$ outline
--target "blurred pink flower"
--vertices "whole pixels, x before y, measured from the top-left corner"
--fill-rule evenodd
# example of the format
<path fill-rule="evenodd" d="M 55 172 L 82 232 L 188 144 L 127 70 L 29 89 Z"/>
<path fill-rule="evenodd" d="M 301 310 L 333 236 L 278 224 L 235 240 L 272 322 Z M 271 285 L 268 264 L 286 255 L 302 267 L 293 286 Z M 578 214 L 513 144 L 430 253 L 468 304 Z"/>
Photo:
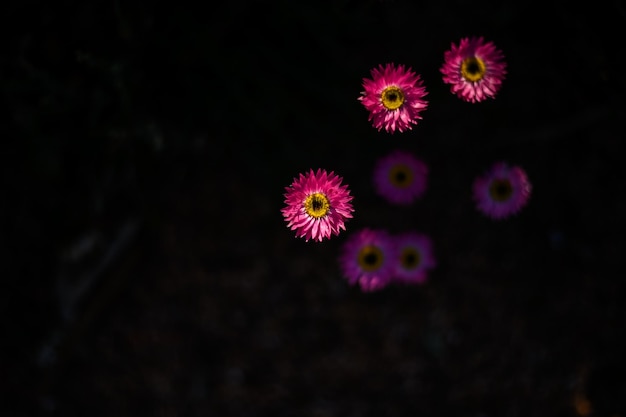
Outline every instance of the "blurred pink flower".
<path fill-rule="evenodd" d="M 426 164 L 409 152 L 400 150 L 396 150 L 378 160 L 374 169 L 373 181 L 375 190 L 378 194 L 386 199 L 392 204 L 405 205 L 409 205 L 422 196 L 427 188 L 428 168 Z"/>
<path fill-rule="evenodd" d="M 516 213 L 527 204 L 532 188 L 525 171 L 521 168 L 517 166 L 510 166 L 503 162 L 498 162 L 493 165 L 485 174 L 476 178 L 473 185 L 473 196 L 477 205 L 477 209 L 486 215 L 494 219 L 502 219 Z"/>
<path fill-rule="evenodd" d="M 479 102 L 489 98 L 494 98 L 499 89 L 506 74 L 506 66 L 502 52 L 491 42 L 484 42 L 483 37 L 462 38 L 458 47 L 453 42 L 450 50 L 444 52 L 444 63 L 440 70 L 443 75 L 443 81 L 451 86 L 451 92 L 467 102 Z"/>
<path fill-rule="evenodd" d="M 372 79 L 363 78 L 363 84 L 364 90 L 358 98 L 370 113 L 368 119 L 379 131 L 384 128 L 388 132 L 393 133 L 397 130 L 401 132 L 412 129 L 412 124 L 417 124 L 418 119 L 421 119 L 420 113 L 427 108 L 428 103 L 424 98 L 427 94 L 420 76 L 412 72 L 411 68 L 405 69 L 404 65 L 387 64 L 371 70 Z"/>
<path fill-rule="evenodd" d="M 350 285 L 358 284 L 363 292 L 377 291 L 383 288 L 390 282 L 393 272 L 394 265 L 393 260 L 393 243 L 389 234 L 383 230 L 369 229 L 365 228 L 350 235 L 343 245 L 339 259 L 341 269 L 344 276 L 348 281 Z"/>
<path fill-rule="evenodd" d="M 345 230 L 345 222 L 352 217 L 353 207 L 351 202 L 352 198 L 346 185 L 341 185 L 342 178 L 332 172 L 328 173 L 324 170 L 318 169 L 316 173 L 311 169 L 308 173 L 300 175 L 290 186 L 286 187 L 285 200 L 286 206 L 281 211 L 290 229 L 296 231 L 296 237 L 304 237 L 306 241 L 310 239 L 321 241 L 325 238 L 330 238 L 332 234 L 338 235 L 341 229 Z"/>
<path fill-rule="evenodd" d="M 428 277 L 429 271 L 436 266 L 436 261 L 433 253 L 432 242 L 429 236 L 420 233 L 411 231 L 412 232 L 406 232 L 393 236 L 395 255 L 395 267 L 393 281 L 408 284 L 422 284 L 426 282 Z"/>

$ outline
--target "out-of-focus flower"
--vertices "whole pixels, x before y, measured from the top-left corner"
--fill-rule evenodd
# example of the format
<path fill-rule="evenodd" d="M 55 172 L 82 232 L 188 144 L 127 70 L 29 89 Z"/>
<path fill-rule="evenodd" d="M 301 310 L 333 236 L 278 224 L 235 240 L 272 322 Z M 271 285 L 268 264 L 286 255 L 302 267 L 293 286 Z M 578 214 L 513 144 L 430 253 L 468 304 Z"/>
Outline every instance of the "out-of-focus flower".
<path fill-rule="evenodd" d="M 393 243 L 389 234 L 385 230 L 365 228 L 350 235 L 343 245 L 339 259 L 341 269 L 344 276 L 348 281 L 350 285 L 358 284 L 363 292 L 369 292 L 383 289 L 390 281 L 394 272 L 393 253 Z"/>
<path fill-rule="evenodd" d="M 405 205 L 409 205 L 422 196 L 427 188 L 428 168 L 426 164 L 409 152 L 399 150 L 395 150 L 389 154 L 380 158 L 377 163 L 374 169 L 373 181 L 375 190 L 378 194 L 386 199 L 392 204 Z"/>
<path fill-rule="evenodd" d="M 525 171 L 519 166 L 510 166 L 504 162 L 497 162 L 486 172 L 483 175 L 476 178 L 473 185 L 473 196 L 479 211 L 494 219 L 502 219 L 510 216 L 516 213 L 526 205 L 530 196 L 532 187 L 528 179 Z"/>
<path fill-rule="evenodd" d="M 393 281 L 408 284 L 422 284 L 427 281 L 430 270 L 436 266 L 436 261 L 433 251 L 432 242 L 429 236 L 418 232 L 410 231 L 393 236 L 395 252 L 395 267 Z"/>

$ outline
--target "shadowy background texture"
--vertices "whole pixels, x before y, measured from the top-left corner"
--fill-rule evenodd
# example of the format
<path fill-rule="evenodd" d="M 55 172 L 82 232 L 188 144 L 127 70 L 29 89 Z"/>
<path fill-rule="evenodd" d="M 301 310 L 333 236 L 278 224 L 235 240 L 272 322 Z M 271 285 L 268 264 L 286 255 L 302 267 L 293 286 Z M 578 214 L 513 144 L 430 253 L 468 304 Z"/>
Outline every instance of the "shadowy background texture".
<path fill-rule="evenodd" d="M 0 80 L 4 107 L 1 169 L 0 225 L 3 329 L 1 362 L 2 416 L 165 416 L 271 417 L 443 416 L 486 417 L 626 416 L 624 272 L 626 199 L 624 193 L 626 8 L 621 0 L 602 3 L 544 3 L 424 2 L 405 0 L 249 1 L 194 4 L 105 1 L 75 2 L 10 2 L 4 4 Z M 393 287 L 368 295 L 345 283 L 336 258 L 348 234 L 363 227 L 421 231 L 432 236 L 438 265 L 425 286 Z M 355 216 L 342 234 L 320 244 L 295 238 L 281 216 L 284 189 L 298 174 L 313 168 L 332 170 L 344 178 L 354 196 Z M 394 135 L 374 130 L 357 98 L 372 67 L 391 62 L 410 66 L 423 77 L 430 105 L 414 130 Z M 509 72 L 496 99 L 477 104 L 465 103 L 450 93 L 439 72 L 445 50 L 465 36 L 483 36 L 504 52 Z M 534 188 L 528 206 L 515 217 L 497 223 L 477 212 L 471 198 L 472 179 L 499 159 L 524 167 Z M 374 193 L 370 177 L 375 160 L 393 149 L 411 150 L 431 167 L 426 195 L 411 207 L 392 207 Z"/>

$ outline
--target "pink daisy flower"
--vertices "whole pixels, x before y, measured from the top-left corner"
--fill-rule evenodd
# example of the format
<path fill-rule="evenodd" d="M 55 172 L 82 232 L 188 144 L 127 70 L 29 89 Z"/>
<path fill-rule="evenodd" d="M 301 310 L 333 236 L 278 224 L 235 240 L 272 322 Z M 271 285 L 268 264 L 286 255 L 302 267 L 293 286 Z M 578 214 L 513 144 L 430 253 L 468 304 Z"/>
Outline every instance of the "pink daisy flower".
<path fill-rule="evenodd" d="M 429 271 L 436 266 L 436 261 L 433 252 L 431 239 L 426 235 L 415 232 L 406 232 L 393 237 L 395 249 L 395 271 L 393 281 L 408 284 L 424 284 L 427 280 Z"/>
<path fill-rule="evenodd" d="M 389 234 L 383 230 L 375 230 L 366 228 L 350 235 L 343 245 L 339 259 L 342 272 L 350 285 L 358 284 L 363 292 L 369 292 L 379 290 L 386 286 L 390 281 L 394 272 L 393 253 L 393 242 Z"/>
<path fill-rule="evenodd" d="M 502 219 L 518 212 L 521 208 L 525 206 L 530 196 L 531 190 L 531 185 L 524 170 L 517 166 L 510 166 L 503 162 L 497 162 L 484 175 L 476 178 L 473 185 L 473 196 L 479 211 L 494 219 Z"/>
<path fill-rule="evenodd" d="M 412 203 L 423 195 L 427 187 L 428 169 L 427 165 L 412 154 L 406 151 L 396 150 L 378 160 L 374 170 L 374 177 L 373 179 L 375 190 L 378 194 L 393 204 L 404 205 L 408 205 Z"/>
<path fill-rule="evenodd" d="M 285 199 L 286 206 L 281 211 L 290 228 L 296 231 L 296 237 L 304 237 L 306 241 L 310 239 L 321 241 L 325 238 L 330 238 L 332 234 L 338 235 L 341 228 L 345 231 L 345 222 L 352 217 L 353 207 L 351 202 L 352 198 L 346 185 L 341 185 L 343 179 L 332 172 L 328 173 L 324 170 L 318 169 L 316 173 L 311 169 L 308 173 L 300 175 L 286 190 Z"/>
<path fill-rule="evenodd" d="M 412 72 L 411 68 L 405 69 L 404 65 L 387 64 L 371 70 L 372 79 L 363 79 L 363 86 L 365 90 L 358 99 L 370 113 L 368 120 L 380 131 L 383 127 L 387 132 L 393 133 L 397 130 L 401 132 L 412 129 L 412 124 L 417 124 L 418 119 L 422 118 L 419 114 L 427 108 L 428 103 L 424 98 L 427 94 L 420 76 Z"/>
<path fill-rule="evenodd" d="M 484 42 L 483 37 L 461 38 L 458 48 L 453 42 L 450 50 L 444 52 L 444 63 L 440 69 L 444 82 L 451 85 L 451 92 L 467 102 L 479 102 L 489 98 L 494 98 L 499 89 L 506 74 L 506 66 L 502 52 L 496 48 L 492 42 Z"/>

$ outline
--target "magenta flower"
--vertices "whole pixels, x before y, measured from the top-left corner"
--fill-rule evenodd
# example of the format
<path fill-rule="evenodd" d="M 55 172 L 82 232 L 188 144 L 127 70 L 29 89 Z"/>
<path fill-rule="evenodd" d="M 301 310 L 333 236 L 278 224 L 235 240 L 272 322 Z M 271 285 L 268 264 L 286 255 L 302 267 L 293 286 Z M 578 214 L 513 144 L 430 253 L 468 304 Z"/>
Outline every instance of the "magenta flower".
<path fill-rule="evenodd" d="M 338 235 L 341 228 L 345 231 L 345 222 L 352 217 L 353 207 L 351 203 L 352 198 L 346 185 L 341 185 L 342 178 L 332 172 L 328 173 L 324 170 L 318 169 L 316 173 L 312 170 L 306 174 L 302 174 L 286 189 L 285 200 L 286 206 L 281 211 L 290 228 L 296 231 L 296 237 L 304 237 L 306 241 L 310 239 L 321 241 L 325 238 L 330 238 L 332 234 Z"/>
<path fill-rule="evenodd" d="M 393 243 L 389 234 L 385 231 L 366 228 L 350 235 L 343 245 L 339 260 L 343 275 L 351 285 L 359 284 L 362 291 L 367 292 L 379 290 L 386 286 L 390 281 L 394 272 L 393 253 Z"/>
<path fill-rule="evenodd" d="M 387 64 L 371 70 L 372 79 L 363 79 L 363 86 L 365 90 L 358 99 L 370 113 L 368 119 L 379 131 L 383 128 L 388 132 L 393 133 L 397 130 L 401 132 L 412 129 L 411 124 L 417 124 L 418 119 L 422 118 L 419 114 L 427 108 L 428 103 L 424 98 L 427 94 L 419 75 L 412 72 L 411 68 L 405 69 L 404 65 Z"/>
<path fill-rule="evenodd" d="M 483 37 L 462 38 L 459 47 L 452 43 L 451 50 L 444 52 L 444 63 L 440 69 L 444 82 L 451 85 L 451 92 L 467 102 L 479 102 L 489 98 L 494 98 L 499 89 L 506 74 L 506 66 L 502 52 L 496 48 L 492 42 L 485 43 Z"/>
<path fill-rule="evenodd" d="M 531 185 L 524 170 L 517 166 L 510 166 L 503 162 L 498 162 L 493 165 L 485 174 L 475 179 L 473 186 L 473 196 L 479 211 L 494 219 L 502 219 L 518 212 L 527 202 L 530 196 L 531 190 Z"/>
<path fill-rule="evenodd" d="M 427 280 L 429 271 L 436 266 L 436 261 L 433 252 L 431 239 L 426 235 L 415 232 L 405 232 L 393 237 L 395 252 L 395 271 L 393 281 L 408 284 L 424 284 Z"/>
<path fill-rule="evenodd" d="M 378 160 L 374 170 L 374 177 L 373 179 L 375 190 L 378 194 L 393 204 L 404 205 L 408 205 L 412 203 L 423 195 L 427 187 L 428 169 L 427 165 L 412 154 L 406 151 L 396 150 Z"/>

